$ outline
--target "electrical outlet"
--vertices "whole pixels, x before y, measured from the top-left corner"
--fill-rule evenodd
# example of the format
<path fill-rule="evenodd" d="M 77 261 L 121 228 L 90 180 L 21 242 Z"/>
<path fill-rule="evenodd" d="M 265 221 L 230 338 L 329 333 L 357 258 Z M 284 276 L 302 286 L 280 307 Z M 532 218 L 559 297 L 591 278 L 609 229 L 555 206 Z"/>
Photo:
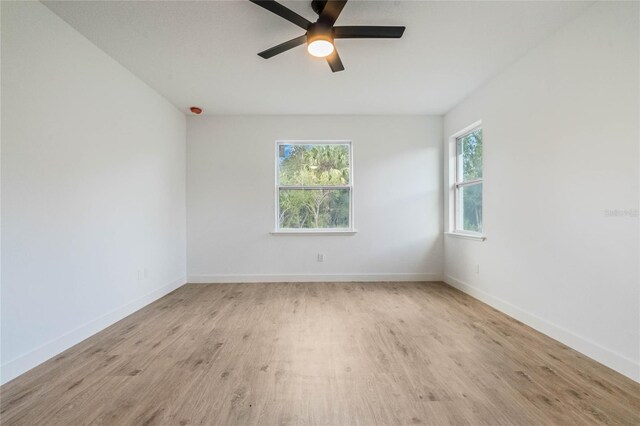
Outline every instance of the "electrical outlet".
<path fill-rule="evenodd" d="M 320 262 L 324 262 L 324 254 L 320 253 L 318 253 L 317 257 L 317 261 Z"/>

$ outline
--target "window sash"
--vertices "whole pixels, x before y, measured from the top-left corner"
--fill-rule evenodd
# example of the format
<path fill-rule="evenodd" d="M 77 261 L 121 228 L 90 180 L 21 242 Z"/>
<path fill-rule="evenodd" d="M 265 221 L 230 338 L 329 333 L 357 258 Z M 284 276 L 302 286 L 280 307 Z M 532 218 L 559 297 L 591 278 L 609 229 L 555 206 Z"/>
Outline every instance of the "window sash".
<path fill-rule="evenodd" d="M 336 188 L 342 187 L 347 188 L 353 188 L 353 149 L 352 142 L 348 140 L 280 140 L 276 142 L 276 146 L 275 159 L 276 163 L 275 174 L 277 188 L 283 187 L 287 187 L 291 188 L 296 187 L 314 189 L 320 189 L 328 185 L 286 185 L 280 183 L 280 171 L 279 156 L 280 146 L 285 145 L 346 145 L 349 149 L 349 183 L 345 185 L 335 185 Z"/>
<path fill-rule="evenodd" d="M 300 187 L 282 186 L 278 188 L 278 192 L 276 195 L 276 230 L 289 231 L 314 232 L 349 231 L 353 230 L 353 191 L 350 186 L 346 186 L 336 187 L 337 186 L 309 187 L 304 188 Z M 304 228 L 286 227 L 280 226 L 281 213 L 280 206 L 280 190 L 334 190 L 336 189 L 343 189 L 349 191 L 349 219 L 347 227 L 336 227 L 328 228 L 330 227 L 318 228 Z"/>
<path fill-rule="evenodd" d="M 463 171 L 461 165 L 462 160 L 463 162 L 463 153 L 460 152 L 460 141 L 469 135 L 482 129 L 482 124 L 474 127 L 460 135 L 455 137 L 454 146 L 455 144 L 455 158 L 454 165 L 455 163 L 454 184 L 457 186 L 461 186 L 467 183 L 472 184 L 478 181 L 482 181 L 483 178 L 479 178 L 465 181 L 463 177 Z"/>
<path fill-rule="evenodd" d="M 470 187 L 483 184 L 482 179 L 475 179 L 477 180 L 465 182 L 459 185 L 460 186 L 456 185 L 454 193 L 455 215 L 455 221 L 454 230 L 455 232 L 473 235 L 483 235 L 483 232 L 480 232 L 464 229 L 464 218 L 463 220 L 464 211 L 463 211 L 460 198 L 461 198 L 463 188 L 470 188 Z M 484 200 L 482 196 L 482 205 Z"/>

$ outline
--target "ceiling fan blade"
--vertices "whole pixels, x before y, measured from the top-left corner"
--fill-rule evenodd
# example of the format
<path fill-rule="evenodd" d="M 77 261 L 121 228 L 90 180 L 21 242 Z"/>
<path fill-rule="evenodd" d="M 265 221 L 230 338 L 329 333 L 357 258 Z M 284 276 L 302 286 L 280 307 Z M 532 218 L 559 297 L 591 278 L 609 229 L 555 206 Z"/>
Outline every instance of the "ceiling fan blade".
<path fill-rule="evenodd" d="M 405 26 L 338 26 L 334 28 L 334 38 L 401 38 L 405 30 Z"/>
<path fill-rule="evenodd" d="M 326 57 L 328 63 L 333 73 L 337 72 L 342 71 L 345 69 L 341 60 L 338 53 L 336 48 L 334 48 L 334 50 L 332 54 Z"/>
<path fill-rule="evenodd" d="M 291 49 L 300 45 L 306 43 L 307 39 L 306 35 L 302 35 L 273 47 L 259 53 L 257 54 L 265 59 L 267 59 Z"/>
<path fill-rule="evenodd" d="M 318 21 L 330 27 L 334 25 L 340 14 L 347 2 L 347 0 L 328 0 L 325 5 L 319 17 Z"/>
<path fill-rule="evenodd" d="M 274 0 L 249 0 L 253 3 L 260 6 L 269 11 L 273 13 L 306 30 L 311 23 L 310 21 L 284 6 Z"/>

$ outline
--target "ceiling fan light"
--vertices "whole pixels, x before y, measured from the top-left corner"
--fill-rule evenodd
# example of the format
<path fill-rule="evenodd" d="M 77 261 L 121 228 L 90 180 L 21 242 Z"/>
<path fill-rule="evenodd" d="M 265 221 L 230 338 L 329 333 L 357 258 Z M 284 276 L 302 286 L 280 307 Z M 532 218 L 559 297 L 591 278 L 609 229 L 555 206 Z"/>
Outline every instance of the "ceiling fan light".
<path fill-rule="evenodd" d="M 309 53 L 313 56 L 323 58 L 321 57 L 326 57 L 333 53 L 334 49 L 334 45 L 330 41 L 323 39 L 317 39 L 308 43 L 307 49 Z"/>

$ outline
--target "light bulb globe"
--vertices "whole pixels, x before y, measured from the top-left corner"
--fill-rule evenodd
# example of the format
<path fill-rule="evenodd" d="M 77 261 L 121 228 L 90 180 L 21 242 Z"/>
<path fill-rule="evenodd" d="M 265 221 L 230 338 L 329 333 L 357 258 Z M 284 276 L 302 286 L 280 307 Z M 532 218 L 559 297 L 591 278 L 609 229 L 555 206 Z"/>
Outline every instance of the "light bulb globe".
<path fill-rule="evenodd" d="M 322 39 L 317 39 L 308 43 L 307 49 L 309 53 L 313 56 L 323 58 L 321 57 L 326 57 L 333 53 L 334 49 L 333 45 L 330 41 Z"/>

